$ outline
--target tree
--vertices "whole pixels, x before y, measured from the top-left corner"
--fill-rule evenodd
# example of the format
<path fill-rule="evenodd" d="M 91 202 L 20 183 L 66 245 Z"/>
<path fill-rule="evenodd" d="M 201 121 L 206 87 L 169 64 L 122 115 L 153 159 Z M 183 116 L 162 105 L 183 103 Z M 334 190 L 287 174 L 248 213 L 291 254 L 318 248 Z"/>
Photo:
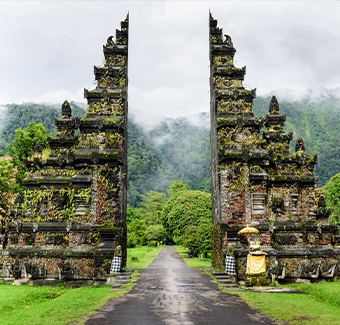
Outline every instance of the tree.
<path fill-rule="evenodd" d="M 184 181 L 173 181 L 168 190 L 167 191 L 168 194 L 170 198 L 176 193 L 181 191 L 185 191 L 188 190 L 187 185 L 182 182 Z"/>
<path fill-rule="evenodd" d="M 12 157 L 8 156 L 0 157 L 0 221 L 6 217 L 9 207 L 14 203 L 15 193 L 17 193 L 17 185 L 15 182 L 15 178 L 17 171 L 16 166 L 15 168 L 12 161 Z"/>
<path fill-rule="evenodd" d="M 144 213 L 144 218 L 147 225 L 152 225 L 161 224 L 160 216 L 161 216 L 162 211 L 164 203 L 163 201 L 165 197 L 165 194 L 160 192 L 150 191 L 147 196 L 142 195 L 143 202 L 141 203 L 142 207 L 139 211 L 143 213 Z"/>
<path fill-rule="evenodd" d="M 182 240 L 182 244 L 187 247 L 193 252 L 193 256 L 197 256 L 198 253 L 202 254 L 212 248 L 212 222 L 203 221 L 196 225 L 191 225 L 186 229 Z"/>
<path fill-rule="evenodd" d="M 133 247 L 137 245 L 137 244 L 141 245 L 145 245 L 147 243 L 147 239 L 145 233 L 146 229 L 146 225 L 139 212 L 139 211 L 132 208 L 127 208 L 126 220 L 127 224 L 127 231 L 128 235 L 127 244 L 128 247 Z"/>
<path fill-rule="evenodd" d="M 338 173 L 329 180 L 323 188 L 322 192 L 325 196 L 327 208 L 331 208 L 332 209 L 332 213 L 331 218 L 334 219 L 339 223 L 340 221 L 340 173 Z"/>
<path fill-rule="evenodd" d="M 211 194 L 199 191 L 181 191 L 174 194 L 166 203 L 163 209 L 161 216 L 162 223 L 167 233 L 168 237 L 176 243 L 180 244 L 184 244 L 186 230 L 191 226 L 196 226 L 204 222 L 211 223 L 212 217 Z"/>
<path fill-rule="evenodd" d="M 8 150 L 10 155 L 13 156 L 13 164 L 17 167 L 18 171 L 16 175 L 16 181 L 21 187 L 22 181 L 25 175 L 25 169 L 23 165 L 23 160 L 28 157 L 32 155 L 35 146 L 39 139 L 41 142 L 44 149 L 48 146 L 46 142 L 47 138 L 46 129 L 41 123 L 39 124 L 32 122 L 27 128 L 23 129 L 19 128 L 15 130 L 15 135 L 12 143 L 8 144 Z"/>

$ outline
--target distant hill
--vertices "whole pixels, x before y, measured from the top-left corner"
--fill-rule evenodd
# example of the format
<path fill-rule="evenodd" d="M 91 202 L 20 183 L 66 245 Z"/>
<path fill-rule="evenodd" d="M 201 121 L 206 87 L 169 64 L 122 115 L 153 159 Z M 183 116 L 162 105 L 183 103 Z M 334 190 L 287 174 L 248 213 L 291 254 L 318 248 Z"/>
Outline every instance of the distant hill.
<path fill-rule="evenodd" d="M 157 124 L 150 130 L 143 130 L 141 126 L 135 124 L 134 119 L 130 119 L 129 124 L 128 163 L 128 203 L 132 206 L 136 206 L 141 199 L 140 194 L 145 194 L 151 190 L 167 193 L 166 191 L 173 180 L 182 181 L 192 190 L 201 190 L 207 192 L 211 192 L 210 179 L 210 142 L 209 138 L 210 130 L 209 113 L 202 113 L 191 117 L 179 118 L 174 119 L 170 118 L 166 118 Z M 195 123 L 191 122 L 195 119 Z"/>
<path fill-rule="evenodd" d="M 42 123 L 47 129 L 48 133 L 56 133 L 56 127 L 54 124 L 54 117 L 61 117 L 61 105 L 54 105 L 30 103 L 24 103 L 22 104 L 8 104 L 2 107 L 0 114 L 0 149 L 7 151 L 7 143 L 12 142 L 16 128 L 26 128 L 31 122 Z M 85 107 L 80 103 L 70 102 L 72 109 L 72 115 L 82 117 L 85 113 Z"/>
<path fill-rule="evenodd" d="M 133 116 L 129 117 L 128 130 L 129 134 L 128 153 L 128 202 L 131 207 L 136 207 L 141 200 L 141 194 L 145 195 L 152 190 L 166 193 L 167 189 L 173 180 L 182 180 L 190 189 L 210 192 L 210 143 L 209 138 L 210 128 L 209 113 L 203 113 L 179 118 L 165 118 L 147 130 L 137 124 Z M 338 96 L 331 92 L 318 96 L 312 93 L 299 99 L 285 99 L 279 93 L 280 112 L 287 115 L 285 130 L 294 134 L 292 145 L 293 150 L 297 138 L 301 136 L 305 141 L 306 149 L 309 154 L 318 153 L 318 164 L 315 171 L 319 177 L 318 186 L 323 186 L 328 179 L 340 172 L 340 100 Z M 60 105 L 53 106 L 31 103 L 25 103 L 20 105 L 12 104 L 6 105 L 0 112 L 0 148 L 6 149 L 8 144 L 13 138 L 15 129 L 19 127 L 26 128 L 30 122 L 43 123 L 50 133 L 55 133 L 54 117 L 60 116 Z M 267 114 L 271 96 L 256 98 L 254 102 L 254 114 L 259 117 Z M 84 108 L 79 104 L 71 102 L 74 114 L 80 117 L 84 115 Z"/>

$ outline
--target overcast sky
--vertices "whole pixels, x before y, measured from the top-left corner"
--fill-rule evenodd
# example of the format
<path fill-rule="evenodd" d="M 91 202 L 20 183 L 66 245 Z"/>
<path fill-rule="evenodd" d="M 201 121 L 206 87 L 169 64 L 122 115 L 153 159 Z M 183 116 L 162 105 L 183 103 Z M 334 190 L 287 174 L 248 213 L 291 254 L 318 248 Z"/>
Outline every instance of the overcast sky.
<path fill-rule="evenodd" d="M 208 20 L 209 8 L 224 33 L 231 36 L 236 49 L 235 62 L 236 67 L 248 66 L 244 84 L 250 88 L 257 88 L 257 95 L 263 95 L 281 88 L 303 91 L 309 88 L 316 89 L 321 87 L 332 88 L 340 86 L 340 2 L 329 1 L 163 1 L 0 1 L 0 104 L 28 101 L 61 103 L 66 99 L 83 102 L 83 88 L 94 88 L 93 66 L 102 64 L 103 57 L 102 46 L 109 35 L 115 35 L 115 29 L 120 27 L 120 21 L 124 20 L 128 10 L 130 14 L 129 47 L 129 111 L 142 118 L 153 115 L 173 117 L 182 116 L 209 110 L 209 73 Z"/>

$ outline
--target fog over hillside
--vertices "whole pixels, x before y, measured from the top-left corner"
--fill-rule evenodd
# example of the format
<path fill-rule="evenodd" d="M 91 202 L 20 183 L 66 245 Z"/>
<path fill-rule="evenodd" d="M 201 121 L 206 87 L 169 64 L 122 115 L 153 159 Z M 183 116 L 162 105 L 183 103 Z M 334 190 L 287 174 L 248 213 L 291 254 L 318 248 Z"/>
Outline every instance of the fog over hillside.
<path fill-rule="evenodd" d="M 128 130 L 129 134 L 128 143 L 128 203 L 132 206 L 136 206 L 141 200 L 141 194 L 146 195 L 150 190 L 165 192 L 173 180 L 182 181 L 191 189 L 210 192 L 210 117 L 208 112 L 173 118 L 159 116 L 146 119 L 147 123 L 132 112 L 129 116 Z M 301 136 L 304 140 L 308 154 L 318 153 L 318 163 L 316 167 L 316 173 L 319 177 L 318 186 L 324 185 L 326 181 L 336 174 L 340 172 L 340 165 L 338 157 L 340 157 L 340 103 L 339 89 L 322 89 L 318 92 L 309 90 L 302 94 L 284 89 L 272 92 L 278 97 L 281 114 L 286 114 L 287 119 L 285 126 L 286 132 L 293 132 L 294 137 L 290 147 L 294 150 L 296 139 Z M 59 117 L 61 104 L 46 104 L 25 103 L 3 105 L 0 111 L 0 147 L 6 151 L 7 143 L 12 141 L 15 131 L 19 127 L 24 128 L 28 126 L 30 122 L 43 123 L 50 133 L 55 132 L 54 117 Z M 254 114 L 259 117 L 267 115 L 271 94 L 267 96 L 258 96 L 254 101 Z M 85 108 L 83 104 L 71 102 L 74 114 L 82 116 Z"/>

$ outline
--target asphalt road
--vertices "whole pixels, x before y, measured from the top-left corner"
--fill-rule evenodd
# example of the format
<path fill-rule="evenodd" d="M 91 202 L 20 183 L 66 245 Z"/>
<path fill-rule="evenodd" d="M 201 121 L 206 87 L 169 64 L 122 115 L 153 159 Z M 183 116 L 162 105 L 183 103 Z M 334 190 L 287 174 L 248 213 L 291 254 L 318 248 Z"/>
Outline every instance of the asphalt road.
<path fill-rule="evenodd" d="M 238 300 L 238 296 L 233 295 L 220 291 L 216 284 L 210 282 L 211 278 L 201 271 L 192 269 L 186 264 L 172 246 L 166 246 L 148 268 L 142 270 L 140 278 L 132 290 L 123 297 L 110 299 L 96 314 L 91 316 L 85 324 L 89 325 L 96 324 L 123 324 L 153 325 L 164 324 L 183 324 L 187 325 L 200 324 L 239 324 L 243 325 L 258 324 L 274 324 L 271 319 L 265 316 L 260 317 L 255 315 L 260 311 L 251 309 L 247 304 Z"/>

